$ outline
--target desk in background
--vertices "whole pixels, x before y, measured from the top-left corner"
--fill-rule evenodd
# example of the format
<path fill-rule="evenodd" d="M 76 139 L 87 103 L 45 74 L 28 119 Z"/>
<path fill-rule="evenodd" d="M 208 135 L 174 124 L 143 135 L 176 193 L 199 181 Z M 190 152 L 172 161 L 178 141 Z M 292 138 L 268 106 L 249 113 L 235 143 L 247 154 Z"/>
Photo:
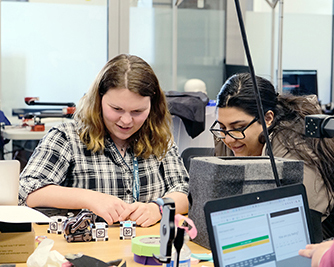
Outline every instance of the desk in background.
<path fill-rule="evenodd" d="M 7 159 L 5 160 L 15 159 L 19 160 L 21 166 L 20 170 L 22 171 L 35 148 L 38 144 L 40 139 L 46 134 L 46 131 L 40 132 L 34 132 L 30 131 L 30 127 L 6 126 L 5 129 L 1 129 L 1 134 L 2 138 L 9 140 L 9 142 L 3 146 L 1 146 L 1 159 Z"/>
<path fill-rule="evenodd" d="M 31 131 L 31 127 L 27 127 L 11 126 L 9 125 L 4 127 L 6 128 L 1 130 L 1 134 L 3 138 L 11 140 L 40 140 L 47 132 L 51 127 L 52 126 L 47 126 L 45 127 L 45 131 Z"/>
<path fill-rule="evenodd" d="M 109 226 L 108 233 L 109 241 L 85 242 L 76 242 L 68 243 L 65 239 L 63 235 L 51 234 L 47 234 L 48 225 L 38 225 L 34 224 L 33 226 L 36 236 L 46 236 L 55 241 L 54 245 L 52 249 L 57 251 L 63 255 L 81 253 L 101 260 L 105 262 L 118 259 L 125 259 L 128 267 L 145 266 L 150 266 L 148 265 L 143 265 L 135 262 L 133 258 L 133 254 L 131 251 L 131 240 L 120 240 L 120 229 L 119 224 Z M 148 228 L 136 227 L 136 236 L 151 235 L 159 235 L 160 227 L 160 223 Z M 192 253 L 210 253 L 210 251 L 190 241 L 187 244 L 191 250 Z M 213 263 L 206 262 L 191 266 L 203 266 L 214 267 Z M 27 266 L 24 262 L 16 265 L 18 267 L 22 267 Z"/>
<path fill-rule="evenodd" d="M 1 129 L 1 134 L 3 138 L 6 138 L 12 140 L 39 140 L 47 133 L 50 128 L 56 125 L 58 125 L 64 122 L 71 120 L 72 119 L 62 118 L 43 118 L 42 123 L 46 124 L 45 125 L 45 131 L 31 131 L 31 127 L 20 127 L 21 123 L 22 125 L 22 120 L 21 120 L 17 118 L 13 117 L 8 119 L 11 121 L 12 125 L 9 125 L 5 126 L 5 129 Z"/>
<path fill-rule="evenodd" d="M 55 118 L 45 119 L 42 121 L 45 125 L 45 131 L 31 131 L 31 127 L 21 127 L 22 121 L 17 119 L 11 119 L 12 125 L 8 125 L 3 129 L 1 129 L 1 137 L 11 141 L 3 147 L 2 146 L 3 151 L 4 159 L 16 159 L 20 161 L 21 165 L 21 170 L 24 168 L 30 156 L 35 148 L 39 142 L 48 131 L 52 127 L 61 123 L 70 120 L 65 118 Z"/>

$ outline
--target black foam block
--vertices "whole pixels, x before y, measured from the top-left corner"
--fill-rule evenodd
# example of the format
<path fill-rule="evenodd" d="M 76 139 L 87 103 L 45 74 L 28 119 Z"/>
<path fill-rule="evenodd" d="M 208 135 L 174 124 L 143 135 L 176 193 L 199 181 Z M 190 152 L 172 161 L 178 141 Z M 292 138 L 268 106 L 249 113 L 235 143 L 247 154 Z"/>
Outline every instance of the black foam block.
<path fill-rule="evenodd" d="M 200 245 L 210 249 L 204 212 L 204 204 L 209 200 L 230 196 L 238 194 L 248 193 L 275 188 L 276 185 L 269 157 L 196 157 L 191 159 L 189 173 L 190 177 L 189 186 L 189 201 L 190 203 L 188 217 L 193 220 L 198 231 L 197 237 L 193 241 Z M 291 184 L 303 182 L 303 173 L 304 165 L 303 161 L 279 158 L 275 158 L 275 161 L 279 177 L 282 185 L 286 185 Z"/>

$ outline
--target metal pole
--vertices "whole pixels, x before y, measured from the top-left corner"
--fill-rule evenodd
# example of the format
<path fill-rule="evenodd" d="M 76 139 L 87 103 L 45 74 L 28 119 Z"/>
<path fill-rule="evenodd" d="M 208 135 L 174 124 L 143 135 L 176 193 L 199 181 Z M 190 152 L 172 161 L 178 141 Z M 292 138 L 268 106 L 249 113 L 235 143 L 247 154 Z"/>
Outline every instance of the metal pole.
<path fill-rule="evenodd" d="M 269 138 L 268 130 L 266 126 L 265 120 L 265 116 L 263 108 L 259 90 L 257 84 L 256 78 L 249 47 L 243 20 L 239 0 L 235 0 L 235 4 L 239 23 L 241 33 L 245 51 L 249 67 L 250 73 L 253 83 L 255 98 L 257 104 L 259 116 L 261 122 L 266 143 L 271 164 L 273 173 L 277 187 L 281 186 L 275 161 L 273 153 L 271 144 Z"/>
<path fill-rule="evenodd" d="M 275 11 L 272 7 L 272 23 L 271 40 L 271 77 L 271 83 L 274 84 L 274 74 L 275 76 L 274 69 L 274 65 L 275 43 Z"/>
<path fill-rule="evenodd" d="M 278 63 L 277 70 L 278 68 L 277 81 L 277 89 L 278 93 L 282 94 L 283 89 L 281 88 L 283 87 L 282 84 L 283 84 L 282 79 L 283 81 L 282 75 L 283 77 L 282 70 L 282 57 L 283 33 L 283 0 L 280 0 L 279 3 L 279 27 L 278 46 Z"/>
<path fill-rule="evenodd" d="M 173 3 L 172 10 L 173 14 L 172 31 L 172 87 L 173 89 L 171 90 L 177 91 L 178 87 L 177 89 L 177 24 L 178 26 L 177 19 L 177 11 L 178 5 L 180 1 L 174 0 Z"/>
<path fill-rule="evenodd" d="M 274 0 L 271 2 L 268 0 L 266 0 L 266 1 L 272 9 L 272 17 L 271 41 L 271 79 L 271 83 L 274 84 L 274 78 L 275 74 L 274 67 L 275 59 L 274 61 L 275 49 L 275 8 L 278 1 L 279 0 Z"/>
<path fill-rule="evenodd" d="M 334 35 L 332 32 L 332 44 L 331 61 L 331 88 L 330 99 L 329 101 L 330 105 L 331 105 L 333 101 L 334 79 L 334 74 L 333 76 L 334 70 Z M 333 33 L 334 25 L 334 6 L 333 4 L 332 13 L 332 31 Z"/>

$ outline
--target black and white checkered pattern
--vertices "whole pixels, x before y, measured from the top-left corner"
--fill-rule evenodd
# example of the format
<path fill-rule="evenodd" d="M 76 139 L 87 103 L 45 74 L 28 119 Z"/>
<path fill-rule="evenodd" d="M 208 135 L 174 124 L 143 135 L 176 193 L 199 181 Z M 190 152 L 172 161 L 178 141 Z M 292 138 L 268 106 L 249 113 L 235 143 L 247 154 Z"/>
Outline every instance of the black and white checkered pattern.
<path fill-rule="evenodd" d="M 37 189 L 50 184 L 56 184 L 68 187 L 73 187 L 90 189 L 116 196 L 128 203 L 133 203 L 132 189 L 133 183 L 133 153 L 130 147 L 123 158 L 110 138 L 105 140 L 105 150 L 100 153 L 94 153 L 86 148 L 78 136 L 76 123 L 72 122 L 68 122 L 53 128 L 43 138 L 35 150 L 26 167 L 22 172 L 20 176 L 19 204 L 24 206 L 27 195 Z M 138 165 L 140 185 L 139 202 L 149 202 L 172 192 L 179 192 L 188 193 L 188 183 L 189 177 L 184 167 L 182 160 L 179 155 L 175 143 L 161 162 L 154 156 L 150 156 L 148 159 L 138 158 Z"/>

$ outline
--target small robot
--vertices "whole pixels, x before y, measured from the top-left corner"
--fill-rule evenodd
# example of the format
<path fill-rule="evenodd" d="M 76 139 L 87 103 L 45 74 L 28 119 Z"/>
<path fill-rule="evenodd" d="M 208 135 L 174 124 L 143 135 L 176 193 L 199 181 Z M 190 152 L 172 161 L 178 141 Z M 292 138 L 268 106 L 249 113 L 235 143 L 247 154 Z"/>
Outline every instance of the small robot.
<path fill-rule="evenodd" d="M 96 215 L 90 211 L 86 210 L 82 210 L 76 217 L 72 217 L 67 219 L 64 224 L 64 236 L 67 241 L 67 242 L 80 241 L 88 242 L 92 240 L 92 228 L 94 224 L 95 226 Z"/>
<path fill-rule="evenodd" d="M 53 221 L 49 222 L 49 227 L 47 231 L 48 233 L 57 234 L 62 234 L 63 232 L 63 228 L 65 220 L 66 222 L 67 217 L 65 216 L 53 216 L 49 218 Z"/>
<path fill-rule="evenodd" d="M 136 235 L 136 230 L 135 232 L 136 226 L 136 222 L 134 221 L 120 221 L 120 239 L 122 240 L 127 239 L 131 239 L 135 237 Z"/>

